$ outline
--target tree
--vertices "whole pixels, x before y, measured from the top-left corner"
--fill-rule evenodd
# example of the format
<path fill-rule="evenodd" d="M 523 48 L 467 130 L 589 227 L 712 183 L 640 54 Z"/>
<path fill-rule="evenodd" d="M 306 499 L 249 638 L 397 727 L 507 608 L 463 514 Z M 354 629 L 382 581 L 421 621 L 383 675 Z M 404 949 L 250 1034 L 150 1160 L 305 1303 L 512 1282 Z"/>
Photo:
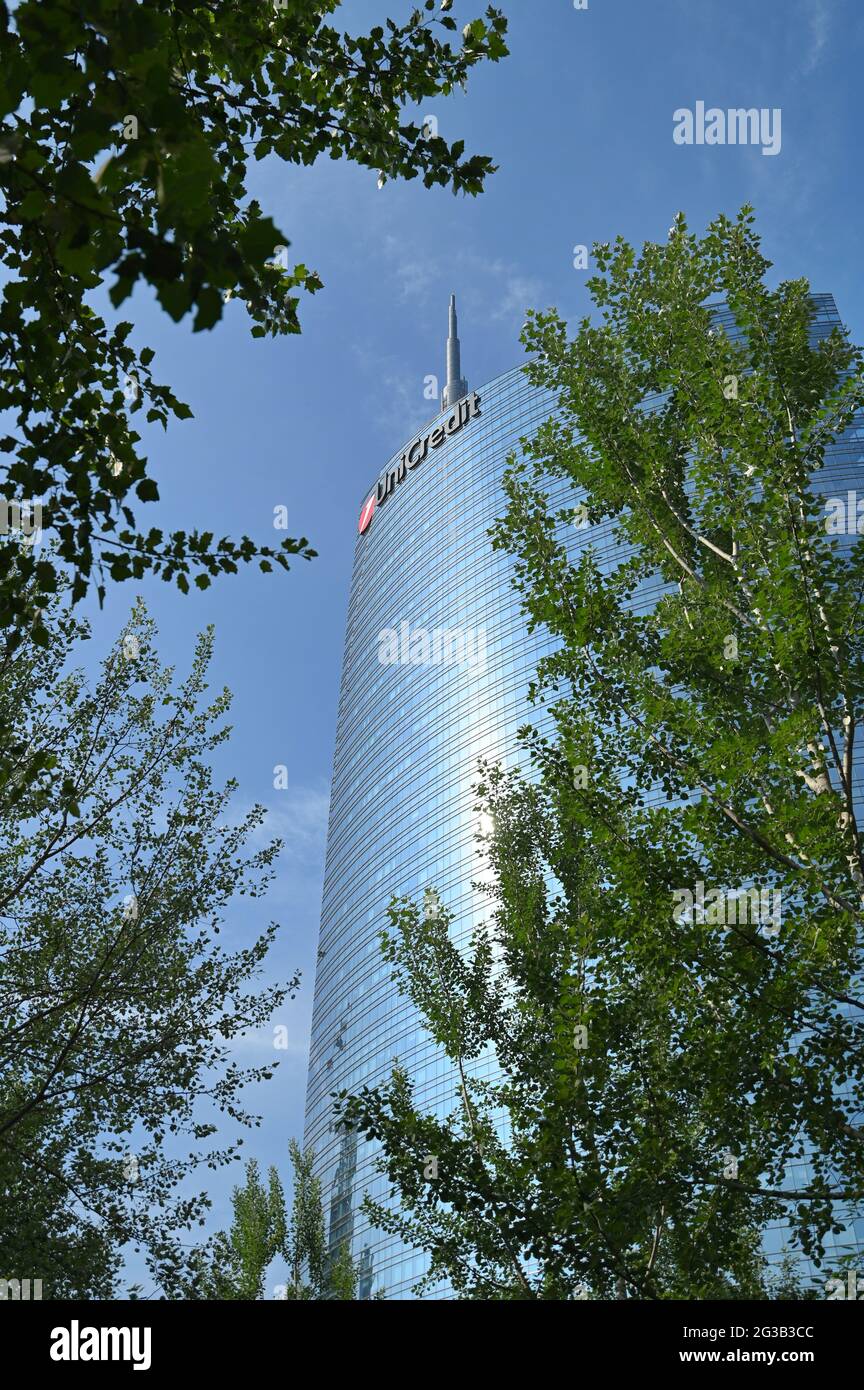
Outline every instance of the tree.
<path fill-rule="evenodd" d="M 168 1283 L 185 1298 L 223 1300 L 264 1298 L 266 1272 L 279 1253 L 288 1261 L 289 1279 L 282 1296 L 289 1301 L 339 1300 L 352 1302 L 357 1296 L 358 1274 L 346 1243 L 333 1255 L 327 1249 L 320 1181 L 313 1176 L 314 1153 L 292 1139 L 288 1147 L 293 1170 L 293 1197 L 290 1221 L 286 1216 L 283 1191 L 276 1167 L 270 1166 L 266 1190 L 260 1180 L 256 1161 L 247 1162 L 245 1185 L 232 1191 L 234 1218 L 230 1233 L 219 1232 L 189 1260 L 189 1275 L 176 1287 L 172 1270 Z"/>
<path fill-rule="evenodd" d="M 290 1156 L 293 1168 L 293 1199 L 291 1219 L 285 1253 L 289 1268 L 289 1282 L 286 1288 L 286 1298 L 295 1301 L 318 1299 L 326 1296 L 328 1285 L 328 1258 L 320 1180 L 313 1175 L 314 1155 L 312 1149 L 303 1150 L 293 1138 L 290 1144 Z"/>
<path fill-rule="evenodd" d="M 341 1114 L 382 1146 L 382 1163 L 406 1210 L 398 1216 L 369 1203 L 374 1218 L 430 1252 L 433 1270 L 470 1297 L 769 1297 L 775 1285 L 758 1246 L 766 1222 L 784 1219 L 790 1248 L 824 1265 L 826 1236 L 842 1236 L 864 1200 L 864 1003 L 861 996 L 864 885 L 854 742 L 862 708 L 862 644 L 857 619 L 864 583 L 864 541 L 826 534 L 827 450 L 855 420 L 862 403 L 861 357 L 841 331 L 813 335 L 813 296 L 801 280 L 772 288 L 748 207 L 733 221 L 720 216 L 700 241 L 677 217 L 665 245 L 595 247 L 598 274 L 589 284 L 602 321 L 583 320 L 573 340 L 555 311 L 528 318 L 529 377 L 556 394 L 560 408 L 510 466 L 506 510 L 493 541 L 512 555 L 528 622 L 553 634 L 557 648 L 540 662 L 533 693 L 546 718 L 522 730 L 531 776 L 484 768 L 479 803 L 491 818 L 492 917 L 470 946 L 449 930 L 451 916 L 395 903 L 384 945 L 398 978 L 456 1068 L 458 1106 L 449 1123 L 418 1111 L 407 1076 L 397 1070 L 389 1085 L 341 1099 Z M 495 1082 L 472 1080 L 472 1067 L 491 1054 L 500 1070 Z M 572 526 L 587 519 L 599 528 L 587 545 L 574 547 Z"/>
<path fill-rule="evenodd" d="M 312 554 L 305 539 L 284 539 L 278 549 L 197 533 L 138 530 L 133 504 L 159 500 L 134 424 L 136 411 L 162 424 L 192 412 L 151 375 L 152 350 L 130 345 L 131 321 L 109 322 L 94 306 L 94 292 L 112 276 L 108 297 L 117 309 L 139 284 L 152 288 L 161 307 L 177 322 L 191 314 L 194 332 L 214 327 L 228 298 L 242 301 L 253 322 L 252 336 L 299 332 L 298 292 L 321 288 L 316 272 L 287 261 L 288 238 L 246 193 L 248 160 L 273 156 L 307 166 L 323 155 L 351 160 L 377 172 L 380 180 L 422 176 L 424 183 L 476 195 L 494 165 L 405 116 L 404 108 L 463 86 L 476 63 L 506 56 L 506 22 L 495 8 L 467 24 L 456 47 L 449 41 L 457 23 L 428 0 L 401 26 L 390 20 L 361 36 L 344 35 L 328 23 L 340 0 L 152 0 L 137 6 L 102 0 L 71 6 L 4 2 L 0 6 L 0 255 L 8 276 L 0 303 L 0 411 L 5 416 L 0 451 L 12 456 L 0 485 L 0 501 L 17 506 L 42 498 L 42 527 L 58 547 L 57 557 L 37 559 L 33 548 L 0 548 L 0 627 L 21 626 L 46 641 L 37 598 L 56 589 L 58 561 L 71 568 L 76 600 L 96 581 L 97 588 L 151 571 L 185 589 L 254 559 L 266 570 Z"/>
<path fill-rule="evenodd" d="M 303 1149 L 292 1139 L 290 1147 L 294 1187 L 292 1211 L 285 1251 L 289 1266 L 289 1280 L 284 1296 L 290 1301 L 328 1300 L 333 1301 L 353 1301 L 357 1299 L 360 1271 L 351 1254 L 348 1242 L 344 1240 L 335 1251 L 329 1250 L 326 1236 L 320 1180 L 313 1175 L 314 1151 L 310 1148 Z M 385 1295 L 380 1289 L 373 1297 L 380 1300 Z"/>
<path fill-rule="evenodd" d="M 233 952 L 217 942 L 225 907 L 236 897 L 255 905 L 272 877 L 280 842 L 248 847 L 264 820 L 263 807 L 233 817 L 229 809 L 236 783 L 214 786 L 207 756 L 228 738 L 229 693 L 205 699 L 213 630 L 199 638 L 189 677 L 177 686 L 155 653 L 155 628 L 140 603 L 93 687 L 69 664 L 86 629 L 56 602 L 50 647 L 4 645 L 0 658 L 0 712 L 20 751 L 0 799 L 0 1244 L 4 1267 L 43 1279 L 47 1297 L 110 1297 L 124 1244 L 142 1247 L 152 1267 L 183 1266 L 180 1232 L 205 1219 L 207 1194 L 189 1194 L 189 1182 L 203 1164 L 213 1169 L 232 1160 L 242 1141 L 211 1145 L 219 1112 L 242 1128 L 257 1122 L 241 1103 L 244 1085 L 271 1076 L 275 1062 L 244 1069 L 232 1056 L 232 1040 L 265 1023 L 298 982 L 261 987 L 255 982 L 278 928 L 274 922 Z"/>
<path fill-rule="evenodd" d="M 277 1170 L 274 1166 L 269 1167 L 267 1188 L 261 1183 L 257 1161 L 250 1159 L 246 1165 L 246 1178 L 243 1186 L 234 1188 L 232 1194 L 233 1222 L 229 1233 L 219 1232 L 190 1262 L 193 1273 L 189 1283 L 183 1290 L 183 1296 L 220 1300 L 258 1300 L 263 1297 L 266 1271 L 278 1253 L 284 1249 L 286 1237 L 286 1222 L 284 1196 Z"/>

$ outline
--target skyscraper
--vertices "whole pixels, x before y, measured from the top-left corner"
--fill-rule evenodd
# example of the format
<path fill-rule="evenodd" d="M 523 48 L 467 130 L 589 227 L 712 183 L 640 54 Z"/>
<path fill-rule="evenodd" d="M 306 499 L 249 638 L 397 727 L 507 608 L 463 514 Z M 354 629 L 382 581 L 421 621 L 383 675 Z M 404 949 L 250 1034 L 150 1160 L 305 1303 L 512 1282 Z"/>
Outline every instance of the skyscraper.
<path fill-rule="evenodd" d="M 387 906 L 393 896 L 419 897 L 434 885 L 466 936 L 486 913 L 488 904 L 470 886 L 478 875 L 473 787 L 479 757 L 513 762 L 517 755 L 516 729 L 526 721 L 526 689 L 547 643 L 541 633 L 527 634 L 506 556 L 492 551 L 487 531 L 504 509 L 500 484 L 507 457 L 555 408 L 550 395 L 531 386 L 519 368 L 471 392 L 462 375 L 455 298 L 450 300 L 446 382 L 439 412 L 390 459 L 361 502 L 348 616 L 335 751 L 307 1096 L 306 1142 L 314 1147 L 329 1214 L 331 1247 L 348 1238 L 363 1272 L 363 1292 L 383 1288 L 389 1298 L 407 1297 L 425 1269 L 424 1257 L 405 1249 L 397 1239 L 369 1228 L 359 1207 L 364 1191 L 383 1200 L 386 1184 L 375 1172 L 373 1147 L 333 1129 L 331 1092 L 385 1081 L 396 1058 L 410 1072 L 419 1104 L 446 1114 L 453 1108 L 453 1080 L 448 1064 L 420 1026 L 412 1005 L 397 995 L 378 946 Z M 838 442 L 823 484 L 845 489 L 861 460 L 861 444 Z M 831 297 L 817 296 L 814 334 L 826 333 L 839 321 Z M 573 541 L 581 545 L 587 536 L 612 559 L 612 539 L 606 523 Z"/>
<path fill-rule="evenodd" d="M 525 717 L 525 691 L 543 643 L 527 637 L 506 560 L 492 552 L 486 532 L 503 508 L 500 481 L 508 453 L 549 414 L 550 398 L 530 386 L 520 369 L 510 371 L 472 394 L 462 375 L 455 298 L 450 300 L 447 372 L 440 412 L 396 453 L 362 501 L 348 614 L 335 752 L 308 1085 L 306 1141 L 314 1146 L 328 1204 L 332 1198 L 332 1242 L 351 1234 L 355 1256 L 372 1265 L 375 1286 L 395 1298 L 407 1296 L 423 1270 L 422 1260 L 388 1236 L 369 1230 L 357 1209 L 364 1190 L 382 1196 L 369 1146 L 361 1142 L 349 1158 L 344 1136 L 332 1129 L 330 1092 L 385 1079 L 396 1056 L 410 1070 L 422 1103 L 451 1109 L 452 1089 L 444 1062 L 415 1019 L 413 1007 L 396 995 L 378 948 L 389 898 L 435 886 L 467 932 L 483 911 L 470 886 L 477 869 L 472 789 L 478 757 L 512 754 L 516 729 Z M 355 1198 L 348 1215 L 346 1196 L 349 1183 Z"/>

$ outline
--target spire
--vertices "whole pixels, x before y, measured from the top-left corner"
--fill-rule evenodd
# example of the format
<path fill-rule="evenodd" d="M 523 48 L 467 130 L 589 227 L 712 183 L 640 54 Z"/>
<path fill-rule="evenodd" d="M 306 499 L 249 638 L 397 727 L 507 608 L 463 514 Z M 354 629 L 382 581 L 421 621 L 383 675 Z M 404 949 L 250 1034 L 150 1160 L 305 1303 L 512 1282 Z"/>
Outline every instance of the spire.
<path fill-rule="evenodd" d="M 442 410 L 448 409 L 468 394 L 468 384 L 461 376 L 461 354 L 458 330 L 455 293 L 450 296 L 449 315 L 449 333 L 447 345 L 447 379 L 442 398 Z"/>

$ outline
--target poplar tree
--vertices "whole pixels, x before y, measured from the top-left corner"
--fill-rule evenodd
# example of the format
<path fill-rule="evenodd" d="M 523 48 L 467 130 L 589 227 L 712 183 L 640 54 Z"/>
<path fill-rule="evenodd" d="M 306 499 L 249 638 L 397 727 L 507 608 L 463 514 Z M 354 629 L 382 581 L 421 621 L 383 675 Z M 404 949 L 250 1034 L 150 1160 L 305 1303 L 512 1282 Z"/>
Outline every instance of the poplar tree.
<path fill-rule="evenodd" d="M 236 782 L 215 783 L 208 759 L 228 738 L 229 692 L 206 694 L 213 630 L 201 635 L 185 680 L 159 663 L 154 626 L 140 603 L 92 681 L 74 666 L 84 628 L 63 609 L 49 615 L 51 646 L 0 644 L 0 716 L 13 733 L 10 774 L 0 795 L 0 1263 L 12 1276 L 42 1278 L 45 1298 L 111 1296 L 126 1249 L 140 1249 L 152 1269 L 184 1267 L 189 1231 L 204 1222 L 210 1204 L 199 1174 L 232 1162 L 256 1117 L 243 1102 L 244 1087 L 272 1076 L 275 1062 L 243 1067 L 235 1056 L 235 1040 L 265 1025 L 299 980 L 262 986 L 258 978 L 278 928 L 274 921 L 252 927 L 280 850 L 279 840 L 257 843 L 266 814 L 260 805 L 236 814 L 231 805 Z M 237 900 L 244 905 L 241 944 L 231 950 L 219 940 L 227 909 Z"/>
<path fill-rule="evenodd" d="M 381 1146 L 381 1160 L 402 1210 L 367 1203 L 372 1219 L 430 1253 L 431 1271 L 464 1296 L 506 1298 L 655 1298 L 772 1297 L 785 1288 L 761 1254 L 764 1227 L 783 1222 L 793 1288 L 818 1292 L 832 1267 L 856 1249 L 850 1225 L 864 1203 L 864 998 L 861 985 L 864 888 L 857 725 L 862 716 L 864 545 L 854 520 L 837 536 L 830 448 L 861 420 L 863 360 L 843 329 L 820 330 L 809 285 L 799 280 L 772 286 L 749 207 L 732 220 L 720 215 L 700 239 L 677 217 L 664 244 L 595 246 L 594 314 L 571 335 L 555 310 L 530 315 L 524 332 L 530 381 L 553 392 L 559 408 L 511 463 L 494 545 L 512 557 L 527 624 L 556 638 L 531 687 L 537 715 L 521 729 L 525 773 L 483 768 L 477 802 L 492 826 L 481 847 L 491 869 L 489 919 L 470 942 L 450 912 L 402 900 L 392 906 L 383 945 L 399 983 L 454 1066 L 454 1110 L 446 1120 L 418 1108 L 408 1076 L 397 1067 L 389 1083 L 340 1099 L 340 1113 Z"/>
<path fill-rule="evenodd" d="M 276 1287 L 276 1297 L 288 1301 L 355 1301 L 360 1278 L 346 1241 L 334 1252 L 328 1251 L 320 1180 L 313 1175 L 314 1152 L 292 1139 L 288 1145 L 293 1174 L 292 1210 L 287 1215 L 281 1182 L 275 1165 L 269 1168 L 267 1186 L 261 1183 L 257 1161 L 248 1161 L 244 1186 L 234 1188 L 232 1196 L 233 1220 L 229 1232 L 218 1232 L 187 1261 L 187 1273 L 178 1276 L 178 1270 L 168 1263 L 161 1272 L 163 1282 L 176 1298 L 218 1300 L 259 1300 L 266 1297 L 265 1281 L 268 1270 L 280 1255 L 288 1264 L 288 1283 Z"/>

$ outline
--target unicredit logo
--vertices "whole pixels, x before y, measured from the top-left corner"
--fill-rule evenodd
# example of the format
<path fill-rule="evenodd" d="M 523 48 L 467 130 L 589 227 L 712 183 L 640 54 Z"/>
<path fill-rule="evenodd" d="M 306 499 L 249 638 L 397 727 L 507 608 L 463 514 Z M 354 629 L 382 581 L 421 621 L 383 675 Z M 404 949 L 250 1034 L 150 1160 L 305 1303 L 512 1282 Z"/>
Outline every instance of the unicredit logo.
<path fill-rule="evenodd" d="M 481 397 L 475 392 L 458 402 L 445 421 L 423 436 L 418 436 L 403 453 L 398 464 L 380 478 L 375 490 L 366 501 L 361 511 L 358 528 L 361 535 L 368 531 L 376 506 L 384 503 L 397 486 L 403 482 L 410 472 L 427 459 L 431 450 L 438 449 L 445 440 L 459 432 L 470 420 L 480 415 Z"/>
<path fill-rule="evenodd" d="M 364 534 L 371 522 L 376 504 L 376 496 L 374 492 L 367 500 L 362 509 L 359 521 L 359 534 Z"/>

